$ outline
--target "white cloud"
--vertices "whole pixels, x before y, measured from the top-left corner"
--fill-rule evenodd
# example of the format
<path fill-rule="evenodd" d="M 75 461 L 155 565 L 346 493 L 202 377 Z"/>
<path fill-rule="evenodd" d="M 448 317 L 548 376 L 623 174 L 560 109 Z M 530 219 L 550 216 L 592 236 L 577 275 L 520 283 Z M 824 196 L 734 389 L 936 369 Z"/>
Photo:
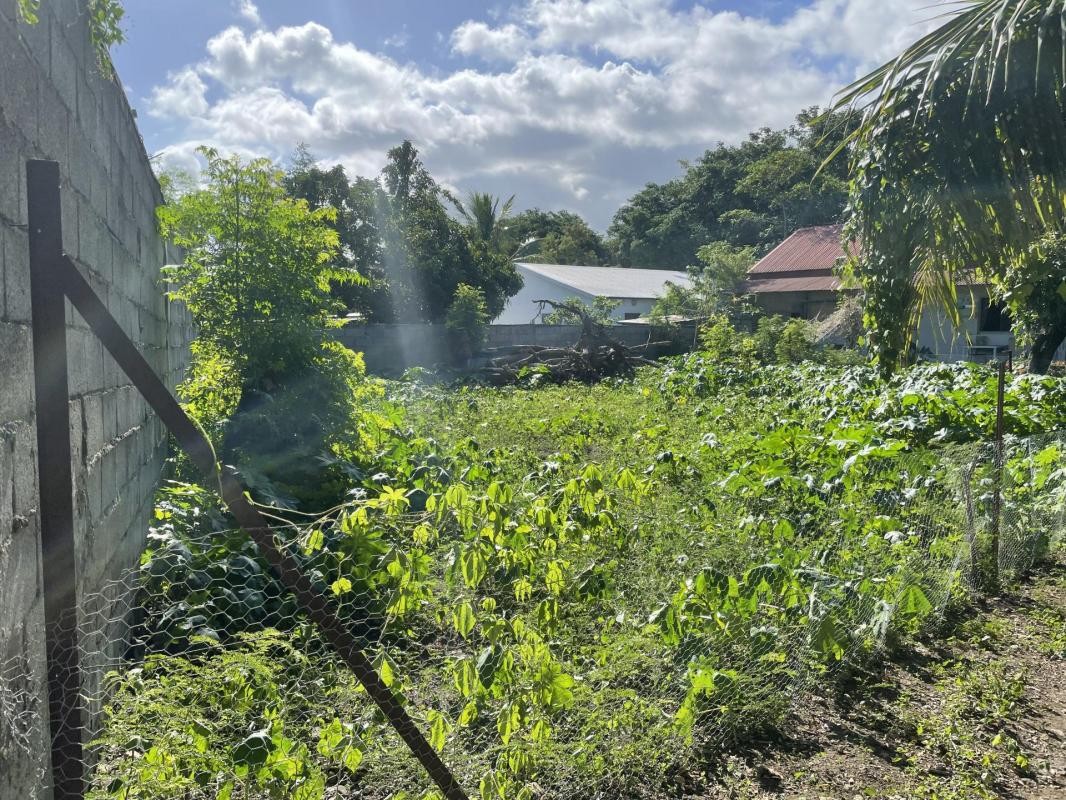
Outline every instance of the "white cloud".
<path fill-rule="evenodd" d="M 515 61 L 528 52 L 532 44 L 527 34 L 514 24 L 508 24 L 498 28 L 493 28 L 483 22 L 470 20 L 463 23 L 452 33 L 451 41 L 454 52 L 466 55 L 476 55 L 489 60 Z"/>
<path fill-rule="evenodd" d="M 168 83 L 153 89 L 149 102 L 149 113 L 153 116 L 163 118 L 185 118 L 200 117 L 208 111 L 209 106 L 206 96 L 207 87 L 197 72 L 191 68 L 186 68 L 176 73 L 171 73 L 168 77 Z"/>
<path fill-rule="evenodd" d="M 236 0 L 237 13 L 245 20 L 257 28 L 263 25 L 259 10 L 255 3 L 251 0 Z"/>
<path fill-rule="evenodd" d="M 410 34 L 405 24 L 401 31 L 386 38 L 383 42 L 384 46 L 389 48 L 401 50 L 406 48 L 410 41 Z"/>
<path fill-rule="evenodd" d="M 201 140 L 220 147 L 283 156 L 302 140 L 324 159 L 366 175 L 379 169 L 386 149 L 406 137 L 413 139 L 440 180 L 464 188 L 517 194 L 520 205 L 572 206 L 603 228 L 620 201 L 646 182 L 676 175 L 676 158 L 696 156 L 719 141 L 738 141 L 756 127 L 787 125 L 802 107 L 826 103 L 843 83 L 899 50 L 923 32 L 922 26 L 935 14 L 926 0 L 815 0 L 780 21 L 701 7 L 678 11 L 669 0 L 528 0 L 501 15 L 501 22 L 465 21 L 450 34 L 452 54 L 496 65 L 432 72 L 336 39 L 329 29 L 317 23 L 250 32 L 232 26 L 208 41 L 204 60 L 175 74 L 151 95 L 151 113 L 188 119 L 185 135 L 174 150 L 176 157 Z"/>

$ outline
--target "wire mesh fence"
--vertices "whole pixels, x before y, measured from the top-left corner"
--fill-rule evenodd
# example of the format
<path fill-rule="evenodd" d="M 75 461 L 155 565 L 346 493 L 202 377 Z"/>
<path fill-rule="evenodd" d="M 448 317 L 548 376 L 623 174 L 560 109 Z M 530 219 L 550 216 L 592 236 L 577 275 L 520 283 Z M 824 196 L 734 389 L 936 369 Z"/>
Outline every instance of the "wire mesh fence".
<path fill-rule="evenodd" d="M 691 514 L 664 528 L 651 481 L 627 471 L 608 476 L 591 464 L 565 481 L 548 481 L 552 463 L 514 488 L 471 473 L 436 495 L 384 490 L 312 521 L 279 525 L 276 538 L 321 592 L 336 600 L 346 628 L 470 795 L 491 798 L 682 797 L 687 783 L 726 746 L 780 720 L 798 697 L 842 668 L 874 657 L 894 633 L 915 631 L 979 586 L 1016 580 L 1061 539 L 1066 508 L 1066 438 L 1056 433 L 919 452 L 876 451 L 828 475 L 734 472 L 716 485 L 714 496 L 694 497 Z M 78 628 L 90 798 L 412 798 L 437 796 L 432 781 L 362 688 L 208 492 L 177 484 L 163 491 L 141 565 L 79 601 Z M 0 664 L 0 759 L 42 747 L 32 734 L 48 716 L 39 687 L 26 684 L 24 663 Z"/>

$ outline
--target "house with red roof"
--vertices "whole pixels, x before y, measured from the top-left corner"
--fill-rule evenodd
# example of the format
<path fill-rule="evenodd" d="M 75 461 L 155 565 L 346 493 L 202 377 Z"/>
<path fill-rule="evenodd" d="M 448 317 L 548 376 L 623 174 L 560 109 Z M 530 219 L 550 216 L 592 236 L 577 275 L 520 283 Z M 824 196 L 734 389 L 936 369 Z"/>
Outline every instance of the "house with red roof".
<path fill-rule="evenodd" d="M 742 291 L 754 297 L 756 303 L 764 313 L 811 320 L 825 319 L 837 309 L 843 290 L 838 274 L 840 265 L 849 257 L 842 242 L 842 225 L 837 224 L 798 229 L 751 268 Z M 947 361 L 986 359 L 1013 345 L 1009 315 L 1001 305 L 992 300 L 983 285 L 959 286 L 958 299 L 962 328 L 956 329 L 944 313 L 936 308 L 927 309 L 922 315 L 916 339 L 918 350 L 925 356 Z M 857 245 L 852 245 L 851 255 L 857 254 Z"/>

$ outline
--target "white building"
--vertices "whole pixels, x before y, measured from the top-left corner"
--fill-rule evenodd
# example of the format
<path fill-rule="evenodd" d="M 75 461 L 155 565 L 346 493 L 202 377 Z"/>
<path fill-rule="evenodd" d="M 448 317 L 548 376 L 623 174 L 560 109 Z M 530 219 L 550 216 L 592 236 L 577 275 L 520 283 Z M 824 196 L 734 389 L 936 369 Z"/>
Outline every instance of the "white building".
<path fill-rule="evenodd" d="M 492 324 L 525 324 L 542 322 L 542 313 L 535 300 L 561 301 L 575 297 L 590 306 L 596 297 L 603 296 L 619 301 L 619 306 L 611 313 L 614 318 L 620 320 L 635 319 L 650 312 L 657 298 L 665 292 L 668 283 L 686 287 L 690 286 L 690 279 L 684 271 L 635 268 L 556 265 L 520 262 L 515 265 L 524 282 L 522 289 L 510 298 L 503 312 L 494 320 Z M 545 307 L 543 314 L 551 313 L 552 308 Z"/>

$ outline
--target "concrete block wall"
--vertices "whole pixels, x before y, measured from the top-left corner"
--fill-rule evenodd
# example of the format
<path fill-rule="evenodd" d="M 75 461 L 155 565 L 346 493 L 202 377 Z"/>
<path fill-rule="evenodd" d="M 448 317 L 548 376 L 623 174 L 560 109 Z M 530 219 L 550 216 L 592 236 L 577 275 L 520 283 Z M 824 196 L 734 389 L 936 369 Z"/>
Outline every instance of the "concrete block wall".
<path fill-rule="evenodd" d="M 415 323 L 351 325 L 333 331 L 335 338 L 350 349 L 363 353 L 368 373 L 385 376 L 397 376 L 410 367 L 432 368 L 451 363 L 450 336 L 445 326 Z M 494 324 L 486 328 L 485 349 L 523 345 L 533 345 L 549 347 L 566 347 L 575 344 L 581 333 L 580 325 Z M 630 347 L 671 339 L 672 347 L 663 349 L 657 354 L 687 352 L 694 340 L 692 329 L 670 330 L 641 325 L 616 325 L 611 328 L 611 337 Z"/>
<path fill-rule="evenodd" d="M 185 312 L 166 302 L 159 281 L 159 267 L 174 258 L 156 232 L 155 209 L 163 200 L 121 84 L 103 75 L 90 42 L 83 0 L 47 0 L 41 4 L 38 24 L 30 26 L 17 19 L 16 0 L 0 0 L 0 800 L 50 796 L 39 780 L 48 769 L 47 715 L 38 509 L 48 498 L 38 497 L 33 392 L 25 164 L 31 157 L 57 160 L 61 168 L 64 247 L 159 374 L 173 387 L 183 374 L 193 329 Z M 86 694 L 96 695 L 104 664 L 119 648 L 115 627 L 103 625 L 123 599 L 113 582 L 138 563 L 165 454 L 166 436 L 162 426 L 81 319 L 68 305 L 71 435 L 74 459 L 78 593 L 85 606 L 83 652 Z"/>

